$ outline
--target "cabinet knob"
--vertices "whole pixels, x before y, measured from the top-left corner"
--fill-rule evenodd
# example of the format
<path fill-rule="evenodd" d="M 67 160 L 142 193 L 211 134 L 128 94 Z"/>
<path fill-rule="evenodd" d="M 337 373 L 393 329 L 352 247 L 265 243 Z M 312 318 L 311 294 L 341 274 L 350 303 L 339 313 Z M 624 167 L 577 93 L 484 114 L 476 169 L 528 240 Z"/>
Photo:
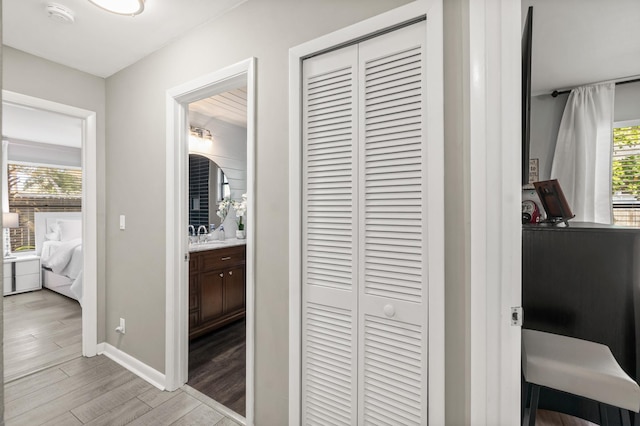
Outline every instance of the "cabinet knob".
<path fill-rule="evenodd" d="M 222 277 L 225 275 L 222 273 L 220 273 L 219 276 Z"/>
<path fill-rule="evenodd" d="M 389 304 L 388 304 L 384 306 L 383 311 L 385 315 L 389 318 L 393 318 L 395 315 L 395 309 L 393 305 Z"/>
<path fill-rule="evenodd" d="M 229 271 L 229 275 L 232 275 L 232 271 Z"/>

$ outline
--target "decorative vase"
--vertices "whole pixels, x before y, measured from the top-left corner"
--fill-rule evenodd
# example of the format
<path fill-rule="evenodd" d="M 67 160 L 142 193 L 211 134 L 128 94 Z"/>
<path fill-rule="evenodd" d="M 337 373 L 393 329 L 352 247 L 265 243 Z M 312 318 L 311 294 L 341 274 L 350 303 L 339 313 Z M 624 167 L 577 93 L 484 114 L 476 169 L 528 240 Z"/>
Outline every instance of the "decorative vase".
<path fill-rule="evenodd" d="M 245 237 L 245 231 L 243 230 L 237 230 L 236 233 L 236 238 L 239 239 L 244 239 Z"/>

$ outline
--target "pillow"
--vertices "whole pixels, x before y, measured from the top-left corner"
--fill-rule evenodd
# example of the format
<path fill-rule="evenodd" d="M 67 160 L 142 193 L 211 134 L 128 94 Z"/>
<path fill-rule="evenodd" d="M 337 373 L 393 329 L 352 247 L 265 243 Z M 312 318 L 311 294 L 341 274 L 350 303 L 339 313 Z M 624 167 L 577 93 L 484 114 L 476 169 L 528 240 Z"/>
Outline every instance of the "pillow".
<path fill-rule="evenodd" d="M 59 220 L 58 224 L 60 228 L 60 241 L 67 241 L 80 238 L 82 237 L 82 220 Z"/>
<path fill-rule="evenodd" d="M 61 229 L 59 224 L 58 223 L 54 223 L 47 228 L 49 232 L 45 234 L 45 240 L 52 241 L 60 241 Z"/>

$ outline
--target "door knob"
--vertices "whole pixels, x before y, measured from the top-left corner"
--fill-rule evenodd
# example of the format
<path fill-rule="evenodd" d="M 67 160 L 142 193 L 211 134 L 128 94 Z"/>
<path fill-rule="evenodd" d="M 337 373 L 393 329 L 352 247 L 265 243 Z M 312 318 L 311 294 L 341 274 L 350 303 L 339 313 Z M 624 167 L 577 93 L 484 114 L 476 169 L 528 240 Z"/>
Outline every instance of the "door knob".
<path fill-rule="evenodd" d="M 395 309 L 393 305 L 389 304 L 388 304 L 384 306 L 383 311 L 385 315 L 389 318 L 391 318 L 395 316 Z"/>

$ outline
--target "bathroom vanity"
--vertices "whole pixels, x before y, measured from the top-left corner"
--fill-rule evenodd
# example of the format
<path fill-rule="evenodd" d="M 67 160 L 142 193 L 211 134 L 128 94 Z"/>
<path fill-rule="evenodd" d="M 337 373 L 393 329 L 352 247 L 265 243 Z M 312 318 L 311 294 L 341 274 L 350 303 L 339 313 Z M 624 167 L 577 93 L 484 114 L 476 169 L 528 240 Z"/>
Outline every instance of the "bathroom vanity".
<path fill-rule="evenodd" d="M 223 242 L 219 242 L 190 246 L 189 277 L 189 338 L 192 339 L 210 332 L 245 316 L 245 284 L 246 246 L 244 240 L 230 240 Z"/>

